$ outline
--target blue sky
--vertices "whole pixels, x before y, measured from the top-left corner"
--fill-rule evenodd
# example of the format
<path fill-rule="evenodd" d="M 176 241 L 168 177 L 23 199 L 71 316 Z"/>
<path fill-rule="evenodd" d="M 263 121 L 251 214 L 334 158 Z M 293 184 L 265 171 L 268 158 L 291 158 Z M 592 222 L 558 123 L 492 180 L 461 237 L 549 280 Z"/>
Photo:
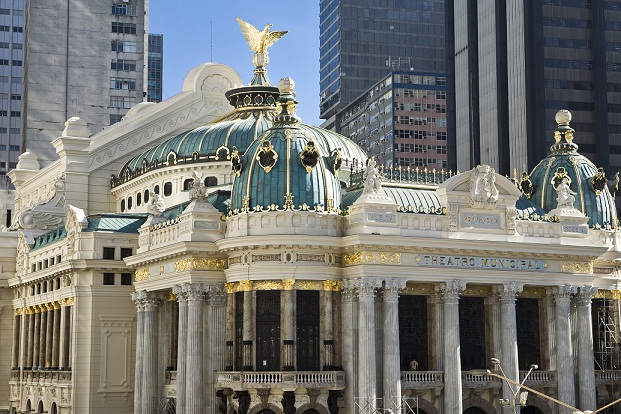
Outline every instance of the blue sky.
<path fill-rule="evenodd" d="M 184 78 L 191 69 L 201 63 L 212 61 L 211 34 L 213 32 L 213 61 L 225 64 L 235 69 L 246 84 L 251 80 L 253 68 L 252 59 L 253 55 L 243 37 L 236 19 L 236 15 L 262 30 L 266 23 L 273 23 L 271 30 L 289 30 L 287 34 L 269 49 L 270 62 L 267 68 L 269 78 L 275 86 L 282 77 L 291 77 L 296 83 L 297 98 L 299 102 L 298 114 L 306 124 L 320 125 L 319 112 L 319 0 L 295 0 L 287 2 L 280 0 L 174 0 L 149 0 L 150 9 L 149 32 L 164 34 L 164 70 L 163 97 L 167 98 L 180 92 Z"/>

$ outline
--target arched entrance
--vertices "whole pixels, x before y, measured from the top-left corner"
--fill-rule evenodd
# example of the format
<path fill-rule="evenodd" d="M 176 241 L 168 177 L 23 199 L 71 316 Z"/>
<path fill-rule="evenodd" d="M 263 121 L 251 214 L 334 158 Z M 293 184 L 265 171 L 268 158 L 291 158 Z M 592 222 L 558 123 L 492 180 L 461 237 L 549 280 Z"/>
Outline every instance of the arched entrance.
<path fill-rule="evenodd" d="M 57 408 L 56 403 L 53 403 L 50 409 L 50 414 L 57 414 Z"/>
<path fill-rule="evenodd" d="M 520 411 L 520 414 L 543 414 L 541 410 L 540 409 L 536 407 L 531 405 L 527 405 L 527 406 L 522 407 Z"/>
<path fill-rule="evenodd" d="M 486 412 L 482 409 L 478 407 L 470 407 L 465 410 L 464 409 L 464 414 L 486 414 Z"/>
<path fill-rule="evenodd" d="M 40 414 L 44 413 L 43 403 L 41 400 L 38 405 L 38 411 L 37 409 L 38 414 Z"/>

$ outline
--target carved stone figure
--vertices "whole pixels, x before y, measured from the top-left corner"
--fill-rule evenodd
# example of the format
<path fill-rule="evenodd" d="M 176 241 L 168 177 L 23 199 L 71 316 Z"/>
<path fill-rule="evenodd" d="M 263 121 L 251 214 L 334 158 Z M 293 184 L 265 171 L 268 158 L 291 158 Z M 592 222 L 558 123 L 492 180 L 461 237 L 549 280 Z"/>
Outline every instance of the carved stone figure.
<path fill-rule="evenodd" d="M 472 202 L 495 203 L 498 199 L 498 191 L 495 184 L 495 172 L 493 168 L 487 165 L 478 165 L 473 171 L 470 176 L 471 188 L 470 187 Z"/>
<path fill-rule="evenodd" d="M 206 188 L 202 179 L 202 175 L 196 171 L 193 171 L 193 182 L 192 187 L 190 190 L 190 195 L 191 199 L 197 199 L 204 198 L 206 194 Z"/>
<path fill-rule="evenodd" d="M 247 414 L 250 404 L 250 396 L 248 392 L 246 391 L 237 391 L 233 397 L 235 399 L 239 399 L 238 414 Z"/>
<path fill-rule="evenodd" d="M 372 156 L 368 161 L 367 168 L 365 172 L 365 180 L 363 194 L 377 194 L 381 192 L 382 185 L 381 178 L 378 168 L 376 166 L 376 162 Z"/>
<path fill-rule="evenodd" d="M 154 216 L 159 216 L 163 213 L 165 209 L 165 205 L 162 197 L 151 190 L 149 192 L 151 202 L 148 207 L 148 213 Z"/>
<path fill-rule="evenodd" d="M 567 207 L 574 208 L 575 192 L 571 190 L 570 185 L 570 177 L 564 176 L 556 188 L 557 194 L 557 208 Z"/>
<path fill-rule="evenodd" d="M 295 401 L 295 395 L 293 391 L 286 391 L 283 393 L 283 397 L 281 401 L 281 402 L 283 406 L 283 410 L 284 414 L 295 414 L 296 412 Z"/>

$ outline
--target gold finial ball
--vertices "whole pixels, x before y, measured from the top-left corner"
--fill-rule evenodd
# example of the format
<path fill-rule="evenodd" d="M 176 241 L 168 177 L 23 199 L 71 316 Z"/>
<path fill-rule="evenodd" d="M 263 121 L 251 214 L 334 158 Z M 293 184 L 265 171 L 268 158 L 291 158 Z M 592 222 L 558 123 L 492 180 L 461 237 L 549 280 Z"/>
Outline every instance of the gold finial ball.
<path fill-rule="evenodd" d="M 572 117 L 571 113 L 567 110 L 565 109 L 561 109 L 563 110 L 560 110 L 556 113 L 555 118 L 556 121 L 559 126 L 564 125 L 569 125 L 570 121 L 571 121 Z"/>
<path fill-rule="evenodd" d="M 295 83 L 292 78 L 286 77 L 280 80 L 278 84 L 278 88 L 281 95 L 290 94 L 295 94 L 294 90 L 295 88 Z"/>

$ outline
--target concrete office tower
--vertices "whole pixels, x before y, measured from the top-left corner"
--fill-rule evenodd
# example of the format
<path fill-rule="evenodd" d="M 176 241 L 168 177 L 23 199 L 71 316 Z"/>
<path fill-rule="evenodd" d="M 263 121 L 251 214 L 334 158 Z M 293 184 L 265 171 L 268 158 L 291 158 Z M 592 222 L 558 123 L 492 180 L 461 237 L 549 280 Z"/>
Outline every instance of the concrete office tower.
<path fill-rule="evenodd" d="M 147 101 L 157 103 L 162 101 L 162 91 L 163 55 L 163 34 L 149 34 L 148 39 L 148 78 Z"/>
<path fill-rule="evenodd" d="M 341 128 L 333 118 L 336 112 L 352 102 L 372 86 L 394 70 L 412 70 L 419 72 L 442 74 L 445 70 L 444 34 L 445 28 L 444 21 L 445 15 L 444 0 L 418 1 L 396 1 L 387 6 L 371 0 L 320 0 L 320 117 L 329 121 L 324 125 L 339 132 Z"/>
<path fill-rule="evenodd" d="M 454 57 L 455 82 L 457 166 L 461 171 L 479 164 L 489 164 L 503 174 L 530 170 L 546 153 L 552 142 L 556 125 L 551 120 L 558 109 L 570 109 L 573 115 L 572 125 L 581 131 L 580 151 L 598 165 L 614 169 L 621 166 L 621 102 L 621 3 L 601 0 L 509 1 L 460 1 L 448 0 L 447 5 L 447 25 L 454 26 L 454 42 L 448 39 L 447 46 Z"/>
<path fill-rule="evenodd" d="M 26 10 L 24 76 L 25 84 L 22 114 L 23 120 L 23 150 L 27 149 L 36 154 L 42 167 L 57 158 L 56 149 L 50 144 L 64 128 L 64 122 L 75 115 L 87 122 L 88 130 L 91 135 L 116 122 L 135 104 L 142 101 L 146 85 L 145 46 L 147 42 L 148 0 L 116 0 L 109 2 L 68 0 L 63 2 L 44 0 L 27 3 Z"/>

